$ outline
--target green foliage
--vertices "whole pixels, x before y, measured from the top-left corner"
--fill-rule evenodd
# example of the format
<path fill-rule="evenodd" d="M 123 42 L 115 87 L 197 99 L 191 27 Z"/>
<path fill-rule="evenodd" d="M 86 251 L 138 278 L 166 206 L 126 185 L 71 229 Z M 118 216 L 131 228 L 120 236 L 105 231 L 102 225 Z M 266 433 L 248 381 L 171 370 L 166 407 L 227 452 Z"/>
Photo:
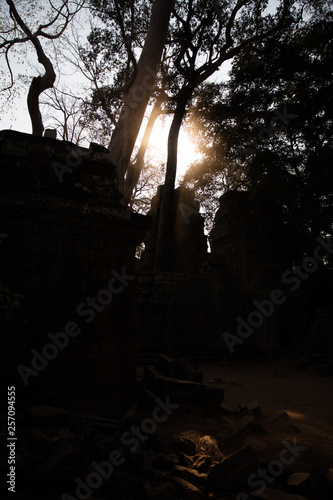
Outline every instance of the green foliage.
<path fill-rule="evenodd" d="M 115 0 L 108 2 L 100 0 L 89 0 L 94 15 L 98 20 L 98 24 L 94 26 L 87 38 L 87 45 L 79 47 L 78 53 L 83 65 L 83 70 L 91 75 L 91 84 L 90 95 L 81 109 L 86 120 L 97 127 L 99 137 L 103 138 L 103 129 L 110 139 L 112 127 L 116 125 L 124 96 L 136 71 L 138 51 L 142 48 L 147 31 L 150 13 L 151 1 L 147 0 L 131 1 L 124 1 Z"/>
<path fill-rule="evenodd" d="M 332 62 L 332 11 L 322 9 L 322 13 L 314 12 L 311 17 L 284 32 L 276 41 L 271 39 L 248 47 L 235 57 L 229 81 L 226 85 L 207 85 L 196 98 L 192 112 L 192 128 L 204 156 L 201 165 L 194 166 L 188 173 L 185 180 L 200 189 L 216 181 L 216 175 L 223 175 L 224 189 L 249 189 L 257 193 L 264 192 L 277 200 L 283 207 L 286 221 L 294 233 L 305 236 L 301 245 L 305 245 L 308 238 L 313 239 L 321 232 L 330 233 L 333 225 L 333 174 L 332 165 L 333 155 L 332 132 L 333 107 Z"/>

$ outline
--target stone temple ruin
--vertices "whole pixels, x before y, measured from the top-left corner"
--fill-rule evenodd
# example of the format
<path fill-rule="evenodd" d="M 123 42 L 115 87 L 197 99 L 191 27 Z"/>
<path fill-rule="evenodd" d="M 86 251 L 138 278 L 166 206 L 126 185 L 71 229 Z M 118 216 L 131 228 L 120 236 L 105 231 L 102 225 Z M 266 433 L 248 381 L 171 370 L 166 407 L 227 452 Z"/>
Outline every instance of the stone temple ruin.
<path fill-rule="evenodd" d="M 305 355 L 318 355 L 315 364 L 330 372 L 332 365 L 333 339 L 332 316 L 328 308 L 332 300 L 331 281 L 319 273 L 294 291 L 283 277 L 288 267 L 288 236 L 278 207 L 269 199 L 259 199 L 247 192 L 228 192 L 222 196 L 210 239 L 211 252 L 208 253 L 203 221 L 192 192 L 177 188 L 172 210 L 174 225 L 168 241 L 169 267 L 165 272 L 154 273 L 154 256 L 161 186 L 152 202 L 148 216 L 132 213 L 120 204 L 121 196 L 116 187 L 116 173 L 105 148 L 92 143 L 88 150 L 50 137 L 39 138 L 13 131 L 1 131 L 0 136 L 0 281 L 1 379 L 16 387 L 22 409 L 26 408 L 27 436 L 23 440 L 22 449 L 28 458 L 20 461 L 24 479 L 17 487 L 23 491 L 28 483 L 26 498 L 73 498 L 76 483 L 87 492 L 92 463 L 101 460 L 109 443 L 122 450 L 127 427 L 138 422 L 138 412 L 132 408 L 122 421 L 116 420 L 137 401 L 146 406 L 144 415 L 157 415 L 156 406 L 171 415 L 165 402 L 170 397 L 183 404 L 188 415 L 197 410 L 206 417 L 221 411 L 225 392 L 221 386 L 203 384 L 203 375 L 180 358 L 247 359 L 259 360 L 287 349 L 302 349 Z M 220 451 L 217 442 L 206 436 L 202 442 L 163 434 L 149 441 L 146 448 L 134 455 L 125 450 L 126 464 L 116 472 L 106 486 L 113 498 L 223 498 L 232 498 L 245 487 L 249 473 L 257 471 L 260 462 L 250 445 L 242 448 L 237 439 L 248 429 L 265 432 L 260 422 L 261 412 L 258 404 L 241 407 L 235 424 L 224 412 L 225 443 L 236 438 L 235 453 L 226 459 Z M 305 492 L 307 476 L 290 488 L 276 496 L 241 498 L 280 498 L 286 500 L 328 498 L 325 485 L 311 483 L 314 493 L 307 497 L 293 494 Z M 74 408 L 103 408 L 105 419 L 96 415 L 76 416 L 61 408 L 65 401 Z M 146 247 L 140 260 L 135 257 L 137 246 L 144 241 Z M 30 481 L 31 470 L 39 485 L 40 492 L 35 497 L 36 482 Z M 72 496 L 60 496 L 61 491 L 70 491 Z M 137 368 L 146 365 L 139 378 Z"/>
<path fill-rule="evenodd" d="M 4 321 L 3 328 L 7 327 L 8 333 L 0 339 L 7 347 L 6 363 L 2 367 L 7 374 L 14 369 L 16 381 L 18 374 L 16 368 L 20 363 L 35 372 L 26 372 L 27 389 L 41 385 L 50 388 L 50 382 L 56 380 L 58 388 L 63 386 L 75 393 L 83 388 L 94 393 L 106 390 L 113 400 L 130 397 L 135 379 L 135 361 L 138 343 L 137 334 L 137 274 L 135 270 L 135 248 L 142 240 L 150 224 L 149 218 L 130 213 L 119 205 L 120 196 L 115 187 L 115 169 L 109 164 L 104 148 L 87 150 L 52 139 L 38 138 L 12 131 L 1 132 L 1 232 L 9 234 L 1 248 L 1 286 L 9 292 L 2 291 L 3 303 L 8 305 L 9 322 Z M 32 365 L 32 349 L 41 354 L 46 344 L 53 344 L 47 334 L 64 332 L 69 323 L 75 324 L 73 331 L 81 330 L 77 339 L 73 337 L 59 357 L 52 364 L 53 348 L 49 347 L 48 364 L 41 377 Z M 116 280 L 108 287 L 113 270 L 121 276 L 124 269 L 131 278 L 127 284 L 125 278 Z M 25 297 L 21 309 L 14 301 L 14 294 Z M 123 287 L 122 293 L 115 293 Z M 44 362 L 36 360 L 37 365 Z"/>
<path fill-rule="evenodd" d="M 0 136 L 1 156 L 1 233 L 6 236 L 1 247 L 2 327 L 11 329 L 10 338 L 1 338 L 7 345 L 7 362 L 31 367 L 31 348 L 38 352 L 48 343 L 47 333 L 62 332 L 68 322 L 74 322 L 82 330 L 78 341 L 69 342 L 60 360 L 52 362 L 52 346 L 50 350 L 49 366 L 41 378 L 45 384 L 55 371 L 59 385 L 64 380 L 67 387 L 72 372 L 73 383 L 85 380 L 93 392 L 109 387 L 109 395 L 116 398 L 131 394 L 129 387 L 133 384 L 135 360 L 140 348 L 142 352 L 218 349 L 221 354 L 230 354 L 223 333 L 237 334 L 237 317 L 247 321 L 252 312 L 254 334 L 234 346 L 238 354 L 256 349 L 262 352 L 277 351 L 289 343 L 300 342 L 315 320 L 316 310 L 322 309 L 321 303 L 308 305 L 309 292 L 305 287 L 293 292 L 280 280 L 287 266 L 287 235 L 277 206 L 269 199 L 256 199 L 247 192 L 229 192 L 222 196 L 210 237 L 211 253 L 207 253 L 207 238 L 204 234 L 202 217 L 192 193 L 180 188 L 176 190 L 172 210 L 175 228 L 169 239 L 170 267 L 165 273 L 153 273 L 153 261 L 161 187 L 153 200 L 148 217 L 132 213 L 120 205 L 120 195 L 115 186 L 115 170 L 109 162 L 107 150 L 93 143 L 89 150 L 49 138 L 39 138 L 13 131 L 3 131 Z M 267 300 L 274 289 L 278 289 L 289 298 L 270 314 L 262 314 L 255 305 Z M 108 291 L 107 285 L 112 277 L 113 269 L 125 290 L 118 294 Z M 140 261 L 135 258 L 135 248 L 145 240 L 145 250 Z M 26 379 L 38 385 L 38 377 L 30 371 Z M 132 277 L 127 284 L 121 277 L 122 272 Z M 4 371 L 10 369 L 5 362 Z"/>

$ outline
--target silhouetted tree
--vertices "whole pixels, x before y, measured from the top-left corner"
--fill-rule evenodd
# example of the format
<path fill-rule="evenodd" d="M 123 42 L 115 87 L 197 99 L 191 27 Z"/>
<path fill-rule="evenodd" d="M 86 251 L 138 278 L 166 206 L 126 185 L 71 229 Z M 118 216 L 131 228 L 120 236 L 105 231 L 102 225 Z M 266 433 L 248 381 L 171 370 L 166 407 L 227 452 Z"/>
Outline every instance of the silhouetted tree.
<path fill-rule="evenodd" d="M 127 82 L 127 91 L 117 124 L 113 132 L 109 146 L 111 158 L 114 164 L 117 168 L 118 187 L 123 194 L 124 190 L 124 178 L 142 122 L 147 105 L 155 87 L 157 74 L 161 61 L 162 54 L 166 40 L 170 17 L 174 4 L 174 0 L 155 0 L 153 5 L 149 24 L 141 54 L 130 82 Z"/>
<path fill-rule="evenodd" d="M 266 2 L 259 2 L 248 0 L 238 0 L 233 2 L 221 1 L 188 0 L 187 2 L 177 3 L 173 12 L 175 20 L 171 36 L 171 46 L 174 51 L 174 64 L 176 72 L 181 76 L 182 82 L 176 95 L 176 106 L 168 140 L 168 156 L 165 183 L 162 191 L 158 235 L 155 259 L 155 269 L 164 270 L 168 268 L 169 242 L 169 235 L 173 224 L 170 206 L 172 206 L 177 166 L 177 157 L 178 139 L 181 126 L 195 91 L 218 70 L 225 61 L 231 59 L 251 45 L 267 38 L 276 36 L 292 22 L 291 9 L 292 2 L 288 0 L 281 1 L 274 16 L 265 14 Z"/>
<path fill-rule="evenodd" d="M 38 62 L 44 67 L 45 73 L 41 76 L 34 77 L 30 85 L 27 99 L 29 112 L 32 124 L 32 134 L 42 136 L 44 128 L 39 105 L 39 96 L 46 90 L 53 87 L 56 77 L 52 62 L 47 56 L 40 41 L 40 38 L 54 40 L 60 37 L 63 33 L 75 14 L 80 10 L 83 4 L 84 0 L 74 4 L 69 0 L 64 0 L 59 6 L 49 1 L 49 6 L 51 10 L 51 19 L 46 21 L 44 24 L 40 24 L 36 30 L 32 32 L 27 23 L 17 9 L 13 0 L 5 0 L 9 8 L 9 12 L 10 24 L 1 36 L 0 49 L 5 56 L 11 80 L 9 88 L 13 85 L 13 75 L 8 55 L 11 50 L 19 44 L 31 42 L 35 49 L 38 58 Z M 71 5 L 73 9 L 71 12 Z"/>
<path fill-rule="evenodd" d="M 225 86 L 209 86 L 198 98 L 193 111 L 200 129 L 198 136 L 205 157 L 201 165 L 194 166 L 185 178 L 193 185 L 202 189 L 204 184 L 214 183 L 216 174 L 224 173 L 225 189 L 248 189 L 254 192 L 269 194 L 283 206 L 286 221 L 296 234 L 303 251 L 312 246 L 319 233 L 331 233 L 333 221 L 332 203 L 333 199 L 332 142 L 333 92 L 331 67 L 332 55 L 332 12 L 323 10 L 320 15 L 316 13 L 299 26 L 289 30 L 276 40 L 269 40 L 252 46 L 235 58 L 230 81 Z M 303 239 L 298 238 L 303 233 Z"/>

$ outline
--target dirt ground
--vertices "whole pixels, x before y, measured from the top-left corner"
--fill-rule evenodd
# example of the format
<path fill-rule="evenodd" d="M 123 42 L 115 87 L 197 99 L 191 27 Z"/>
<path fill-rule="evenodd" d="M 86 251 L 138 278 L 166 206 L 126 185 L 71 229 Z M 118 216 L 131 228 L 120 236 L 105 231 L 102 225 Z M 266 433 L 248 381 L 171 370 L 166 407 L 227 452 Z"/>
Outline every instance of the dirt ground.
<path fill-rule="evenodd" d="M 261 362 L 244 362 L 234 363 L 230 366 L 222 366 L 217 363 L 206 363 L 197 365 L 198 370 L 204 373 L 204 383 L 210 383 L 215 378 L 214 385 L 224 388 L 225 394 L 223 406 L 232 410 L 239 411 L 239 405 L 257 400 L 263 413 L 259 421 L 268 433 L 248 431 L 229 441 L 224 439 L 228 433 L 222 416 L 195 416 L 190 413 L 185 417 L 177 412 L 169 422 L 170 427 L 177 433 L 189 437 L 197 442 L 204 435 L 210 435 L 222 443 L 222 451 L 226 457 L 245 444 L 251 444 L 260 459 L 264 461 L 271 455 L 279 452 L 284 448 L 283 441 L 296 439 L 297 444 L 305 447 L 304 456 L 307 462 L 318 467 L 325 474 L 333 464 L 333 376 L 324 377 L 312 372 L 294 369 L 290 358 L 276 360 Z M 272 424 L 268 420 L 286 411 L 291 419 L 284 419 Z M 227 417 L 237 422 L 241 414 L 231 414 Z"/>

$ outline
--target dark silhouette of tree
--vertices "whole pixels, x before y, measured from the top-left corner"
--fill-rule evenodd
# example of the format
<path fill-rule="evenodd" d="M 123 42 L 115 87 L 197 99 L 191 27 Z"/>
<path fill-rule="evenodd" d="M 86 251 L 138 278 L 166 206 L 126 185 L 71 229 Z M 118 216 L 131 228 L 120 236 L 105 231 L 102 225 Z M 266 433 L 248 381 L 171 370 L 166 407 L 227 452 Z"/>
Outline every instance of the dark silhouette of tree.
<path fill-rule="evenodd" d="M 155 263 L 156 269 L 167 268 L 168 252 L 168 234 L 173 224 L 169 208 L 172 202 L 177 166 L 177 155 L 179 131 L 195 93 L 221 66 L 225 61 L 233 58 L 253 45 L 267 39 L 274 40 L 293 23 L 297 21 L 297 11 L 292 9 L 294 2 L 290 0 L 281 0 L 274 14 L 266 13 L 266 2 L 258 2 L 249 0 L 219 1 L 188 0 L 184 2 L 176 1 L 172 14 L 170 23 L 164 22 L 162 31 L 160 29 L 162 20 L 158 8 L 162 7 L 155 1 L 150 19 L 148 31 L 144 31 L 145 35 L 137 36 L 133 14 L 136 2 L 131 1 L 120 4 L 114 0 L 110 9 L 98 0 L 91 2 L 102 11 L 102 18 L 106 23 L 110 18 L 119 31 L 121 42 L 120 47 L 123 52 L 123 63 L 119 65 L 116 81 L 122 82 L 125 101 L 114 129 L 109 147 L 114 162 L 118 168 L 118 183 L 120 190 L 124 193 L 124 175 L 128 170 L 124 203 L 128 201 L 135 182 L 139 178 L 140 162 L 129 163 L 144 112 L 151 96 L 157 96 L 155 70 L 151 76 L 151 86 L 147 92 L 142 78 L 147 78 L 147 71 L 151 73 L 151 45 L 148 34 L 158 31 L 159 44 L 154 56 L 160 63 L 164 47 L 164 59 L 168 60 L 167 68 L 169 108 L 173 114 L 173 120 L 170 128 L 167 149 L 168 156 L 165 183 L 162 193 L 157 249 Z M 95 54 L 99 54 L 98 47 L 105 45 L 101 36 L 96 32 L 92 38 Z M 142 48 L 139 64 L 135 61 L 135 48 L 139 48 L 141 42 Z M 104 107 L 101 97 L 105 98 L 109 90 L 105 87 L 98 97 Z M 171 8 L 169 3 L 170 11 L 163 21 L 169 20 Z M 138 72 L 139 66 L 143 70 L 140 77 Z M 144 25 L 143 20 L 139 18 L 140 27 Z M 169 37 L 165 38 L 169 24 Z M 159 33 L 163 31 L 164 43 Z M 135 165 L 139 165 L 138 172 L 135 172 Z M 112 35 L 108 29 L 108 40 Z M 137 97 L 141 91 L 141 99 Z M 140 4 L 147 6 L 144 1 Z"/>
<path fill-rule="evenodd" d="M 194 186 L 203 188 L 202 182 L 214 182 L 214 175 L 224 172 L 225 189 L 248 189 L 256 193 L 270 195 L 283 207 L 286 221 L 303 251 L 311 248 L 318 234 L 331 234 L 333 221 L 332 121 L 333 117 L 332 54 L 332 12 L 322 10 L 320 16 L 316 13 L 299 26 L 290 29 L 277 40 L 268 40 L 250 47 L 235 58 L 230 81 L 226 86 L 207 87 L 196 103 L 194 114 L 201 125 L 200 137 L 205 157 L 201 170 L 199 165 L 191 169 L 185 178 Z"/>
<path fill-rule="evenodd" d="M 172 7 L 170 2 L 154 2 L 153 9 L 150 0 L 132 0 L 121 3 L 115 0 L 106 4 L 98 0 L 91 0 L 94 12 L 104 24 L 94 28 L 88 38 L 89 46 L 76 48 L 74 43 L 72 50 L 75 59 L 82 61 L 78 66 L 84 75 L 91 81 L 92 87 L 90 102 L 85 104 L 84 113 L 87 121 L 102 122 L 104 130 L 110 133 L 113 129 L 111 155 L 113 162 L 117 167 L 121 158 L 124 166 L 118 168 L 119 187 L 124 195 L 123 204 L 127 204 L 131 199 L 133 190 L 142 170 L 144 158 L 153 126 L 158 117 L 167 111 L 165 104 L 170 99 L 166 92 L 162 66 L 167 64 L 164 47 L 168 21 Z M 131 162 L 135 142 L 148 102 L 151 115 L 137 157 Z M 160 71 L 156 71 L 159 65 Z"/>
<path fill-rule="evenodd" d="M 82 103 L 80 99 L 65 91 L 53 87 L 50 91 L 45 93 L 45 100 L 41 101 L 41 105 L 44 105 L 43 113 L 44 117 L 44 123 L 46 127 L 49 120 L 52 124 L 52 128 L 56 129 L 59 138 L 65 141 L 71 142 L 77 145 L 82 145 L 84 141 L 88 142 L 86 137 L 89 133 L 89 127 L 82 114 Z"/>
<path fill-rule="evenodd" d="M 91 99 L 82 99 L 85 124 L 102 122 L 105 130 L 112 124 L 113 130 L 109 147 L 111 156 L 118 171 L 118 187 L 124 195 L 124 203 L 132 203 L 132 194 L 141 173 L 152 127 L 160 113 L 171 112 L 173 116 L 168 138 L 166 175 L 161 200 L 155 270 L 168 269 L 168 237 L 173 225 L 171 213 L 176 174 L 179 132 L 190 107 L 202 106 L 201 112 L 207 131 L 200 132 L 201 138 L 209 136 L 220 145 L 211 149 L 206 145 L 206 162 L 197 177 L 205 180 L 207 188 L 210 177 L 216 169 L 217 189 L 238 188 L 264 189 L 265 184 L 283 183 L 283 174 L 288 181 L 288 186 L 297 185 L 304 199 L 312 200 L 312 221 L 304 224 L 313 234 L 326 227 L 315 214 L 330 202 L 329 195 L 317 189 L 315 193 L 308 186 L 318 183 L 320 169 L 312 167 L 321 158 L 321 174 L 327 176 L 330 154 L 327 123 L 330 118 L 322 105 L 328 99 L 323 89 L 329 89 L 328 74 L 321 83 L 318 66 L 325 66 L 330 55 L 329 32 L 331 26 L 327 25 L 326 56 L 319 62 L 313 40 L 316 24 L 329 23 L 325 0 L 280 0 L 273 14 L 267 11 L 267 2 L 254 0 L 169 0 L 133 0 L 105 2 L 101 0 L 90 0 L 89 7 L 105 25 L 94 28 L 89 36 L 90 47 L 72 46 L 78 67 L 91 83 Z M 43 129 L 39 105 L 39 93 L 53 86 L 55 74 L 52 64 L 43 51 L 39 37 L 52 38 L 60 36 L 71 18 L 67 0 L 61 5 L 53 22 L 64 17 L 62 28 L 49 36 L 46 30 L 52 23 L 39 27 L 33 34 L 16 11 L 13 0 L 6 0 L 13 18 L 24 34 L 22 38 L 4 37 L 1 47 L 6 53 L 16 43 L 32 42 L 45 69 L 45 74 L 33 80 L 29 94 L 29 101 L 35 133 L 41 134 Z M 206 83 L 221 67 L 224 61 L 236 59 L 229 88 Z M 303 128 L 297 128 L 301 112 L 300 105 L 307 81 L 304 76 L 312 74 L 317 83 L 311 97 L 313 104 L 304 113 Z M 136 159 L 129 163 L 148 103 L 152 112 Z M 274 134 L 263 120 L 263 111 L 275 118 Z M 308 17 L 314 5 L 317 9 L 309 22 L 303 20 L 303 7 Z M 294 215 L 303 202 L 296 197 Z M 256 134 L 264 139 L 254 145 Z M 285 65 L 286 53 L 293 62 Z M 283 127 L 275 125 L 279 117 Z M 285 210 L 292 210 L 290 201 Z M 311 88 L 311 75 L 307 89 Z M 63 117 L 68 118 L 68 108 Z M 58 98 L 57 107 L 62 106 Z"/>
<path fill-rule="evenodd" d="M 1 49 L 5 56 L 11 79 L 10 88 L 13 84 L 13 75 L 8 56 L 11 49 L 19 44 L 31 42 L 35 48 L 39 63 L 44 67 L 45 73 L 41 76 L 34 77 L 30 86 L 27 99 L 29 112 L 32 124 L 32 134 L 42 136 L 44 128 L 39 103 L 39 96 L 46 90 L 53 87 L 56 77 L 52 62 L 47 56 L 39 39 L 43 38 L 54 40 L 60 37 L 64 32 L 74 15 L 81 9 L 84 1 L 75 4 L 72 12 L 70 8 L 71 1 L 65 0 L 58 8 L 50 1 L 50 6 L 52 10 L 53 18 L 44 24 L 39 25 L 37 30 L 32 32 L 17 10 L 13 0 L 6 0 L 9 8 L 9 15 L 12 22 L 13 26 L 1 35 L 0 51 Z M 51 32 L 53 28 L 57 28 L 55 32 Z"/>
<path fill-rule="evenodd" d="M 166 99 L 164 92 L 161 92 L 157 97 L 149 117 L 142 140 L 134 161 L 128 165 L 126 179 L 125 177 L 124 192 L 124 204 L 127 205 L 133 197 L 133 192 L 137 193 L 136 187 L 139 181 L 140 176 L 145 164 L 145 157 L 148 147 L 150 138 L 156 121 L 160 115 L 166 113 L 162 106 Z"/>
<path fill-rule="evenodd" d="M 123 194 L 124 190 L 124 178 L 142 122 L 147 105 L 155 87 L 157 74 L 160 64 L 168 30 L 170 17 L 174 4 L 174 0 L 155 0 L 153 5 L 149 24 L 141 54 L 133 75 L 131 79 L 127 84 L 126 95 L 117 124 L 113 132 L 109 146 L 111 158 L 114 164 L 117 168 L 118 187 Z"/>
<path fill-rule="evenodd" d="M 168 266 L 168 257 L 170 253 L 168 247 L 169 236 L 173 224 L 170 206 L 172 206 L 177 166 L 177 159 L 178 139 L 181 126 L 195 91 L 220 68 L 223 62 L 233 58 L 251 45 L 267 38 L 276 36 L 292 22 L 290 0 L 281 2 L 275 15 L 264 15 L 266 4 L 244 0 L 238 0 L 234 2 L 224 2 L 196 0 L 188 0 L 187 2 L 177 3 L 173 12 L 175 20 L 171 36 L 172 45 L 174 52 L 174 63 L 175 69 L 182 78 L 182 83 L 176 95 L 176 107 L 168 138 L 168 156 L 165 183 L 162 191 L 158 235 L 155 259 L 155 270 L 166 270 Z"/>

